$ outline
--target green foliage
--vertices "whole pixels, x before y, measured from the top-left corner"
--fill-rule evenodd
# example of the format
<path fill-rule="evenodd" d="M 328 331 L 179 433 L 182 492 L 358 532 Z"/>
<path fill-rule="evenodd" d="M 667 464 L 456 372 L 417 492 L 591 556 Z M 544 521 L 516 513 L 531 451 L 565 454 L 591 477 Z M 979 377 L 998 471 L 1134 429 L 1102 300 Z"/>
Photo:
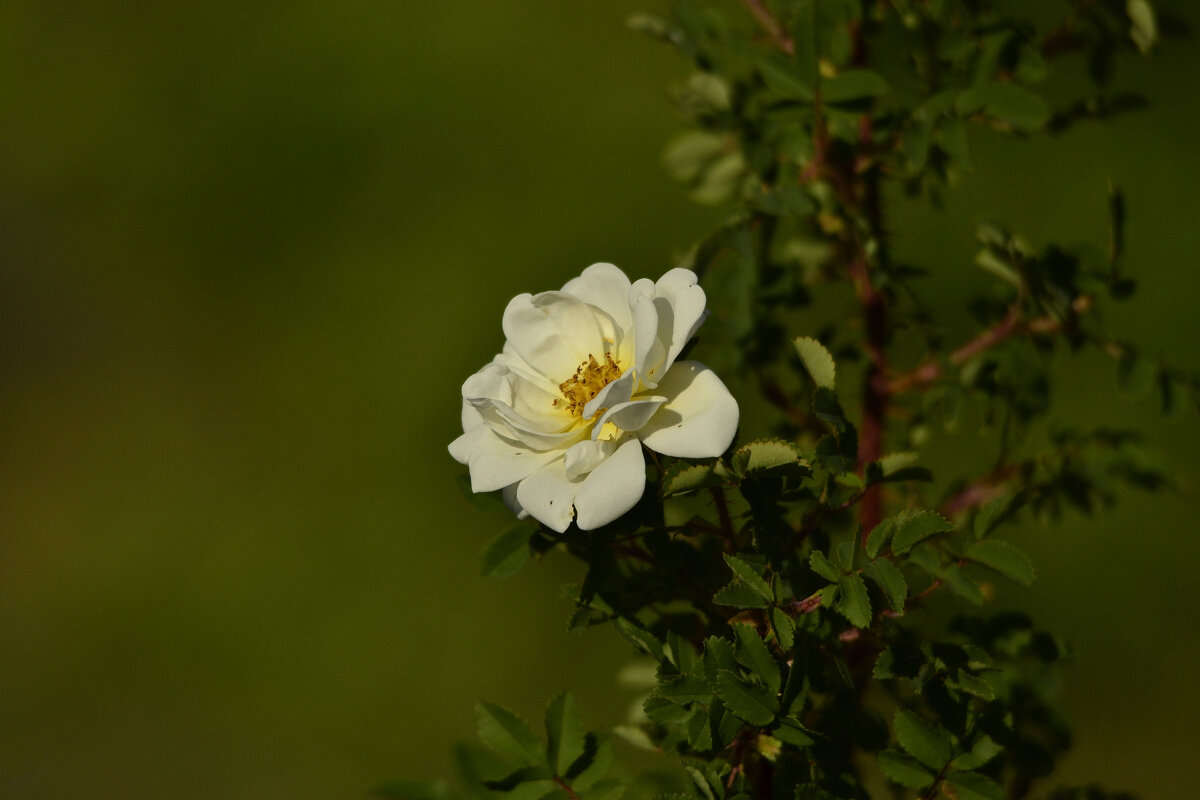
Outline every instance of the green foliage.
<path fill-rule="evenodd" d="M 968 304 L 980 329 L 963 343 L 946 343 L 920 298 L 927 270 L 892 259 L 884 206 L 893 187 L 935 203 L 971 165 L 970 144 L 980 128 L 1022 140 L 1133 107 L 1109 90 L 1116 56 L 1149 51 L 1159 38 L 1153 10 L 1145 1 L 1083 3 L 1047 31 L 985 3 L 831 0 L 744 2 L 676 0 L 669 17 L 636 16 L 630 26 L 678 49 L 696 70 L 674 92 L 688 127 L 667 145 L 663 165 L 699 202 L 726 207 L 720 228 L 695 244 L 682 261 L 701 275 L 715 313 L 704 344 L 713 361 L 762 396 L 741 398 L 744 428 L 751 408 L 772 436 L 738 443 L 717 460 L 657 459 L 647 477 L 653 488 L 631 514 L 597 531 L 512 529 L 487 545 L 482 572 L 509 575 L 534 554 L 560 548 L 586 566 L 569 627 L 612 624 L 656 675 L 637 713 L 619 731 L 629 742 L 683 759 L 689 780 L 668 797 L 743 800 L 862 798 L 871 780 L 893 783 L 897 797 L 993 800 L 1016 795 L 1051 771 L 1070 739 L 1052 704 L 1056 665 L 1068 648 L 1021 616 L 983 612 L 994 592 L 1033 584 L 1035 565 L 1002 531 L 1055 520 L 1067 508 L 1091 514 L 1115 501 L 1119 487 L 1161 489 L 1171 482 L 1132 431 L 1065 429 L 1047 422 L 1058 352 L 1091 348 L 1113 358 L 1117 387 L 1132 397 L 1156 391 L 1167 409 L 1200 383 L 1106 330 L 1098 306 L 1128 299 L 1135 285 L 1124 273 L 1124 195 L 1110 190 L 1108 246 L 1033 245 L 995 222 L 978 225 L 976 261 L 992 285 Z M 597 777 L 608 757 L 602 738 L 584 732 L 569 696 L 560 694 L 547 708 L 545 744 L 516 715 L 490 703 L 479 706 L 479 734 L 508 770 L 484 779 L 490 793 L 610 799 L 624 786 Z M 970 445 L 995 457 L 983 475 L 937 475 L 920 465 L 930 429 L 956 431 L 966 417 L 983 423 Z M 1061 60 L 1083 55 L 1097 93 L 1057 108 L 1045 90 Z M 828 305 L 851 322 L 793 336 L 807 324 L 804 309 Z M 427 787 L 396 796 L 441 800 L 443 788 Z M 1107 797 L 1090 788 L 1052 798 Z"/>

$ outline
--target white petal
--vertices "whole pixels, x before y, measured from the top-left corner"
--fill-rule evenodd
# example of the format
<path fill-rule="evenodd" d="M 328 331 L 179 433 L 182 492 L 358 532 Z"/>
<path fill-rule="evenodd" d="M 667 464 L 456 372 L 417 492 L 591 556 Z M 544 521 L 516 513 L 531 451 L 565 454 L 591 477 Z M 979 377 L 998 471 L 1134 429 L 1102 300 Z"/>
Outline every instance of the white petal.
<path fill-rule="evenodd" d="M 519 485 L 515 483 L 506 487 L 502 490 L 501 497 L 503 501 L 510 510 L 514 512 L 519 520 L 523 520 L 528 518 L 529 514 L 520 504 L 517 498 L 517 489 Z"/>
<path fill-rule="evenodd" d="M 469 402 L 464 399 L 462 406 L 461 415 L 462 428 L 465 431 L 484 423 L 482 416 Z"/>
<path fill-rule="evenodd" d="M 593 440 L 600 434 L 606 423 L 610 422 L 623 431 L 639 431 L 653 416 L 663 404 L 667 401 L 666 397 L 657 396 L 653 397 L 645 397 L 619 404 L 608 409 L 602 417 L 597 421 L 592 430 Z"/>
<path fill-rule="evenodd" d="M 477 493 L 497 490 L 522 480 L 534 471 L 561 455 L 560 451 L 537 452 L 505 440 L 494 432 L 489 426 L 478 426 L 466 432 L 450 445 L 450 454 L 462 463 L 468 463 L 471 478 L 472 490 Z"/>
<path fill-rule="evenodd" d="M 639 433 L 642 441 L 653 450 L 666 455 L 684 458 L 716 457 L 727 449 L 736 433 L 739 415 L 737 402 L 714 372 L 696 361 L 682 361 L 675 363 L 655 391 L 670 398 Z"/>
<path fill-rule="evenodd" d="M 632 437 L 621 444 L 613 454 L 591 472 L 578 488 L 574 499 L 577 525 L 583 530 L 592 530 L 613 521 L 631 509 L 643 495 L 645 484 L 645 464 L 640 442 Z"/>
<path fill-rule="evenodd" d="M 504 312 L 503 329 L 508 342 L 517 355 L 556 385 L 570 377 L 579 365 L 585 363 L 590 355 L 601 356 L 605 351 L 605 337 L 597 311 L 572 295 L 561 292 L 546 292 L 533 296 L 525 293 L 512 299 Z"/>
<path fill-rule="evenodd" d="M 661 374 L 667 351 L 665 345 L 661 340 L 659 312 L 653 297 L 645 294 L 639 294 L 633 300 L 635 371 L 642 384 L 651 388 L 657 385 L 657 381 Z M 639 291 L 639 285 L 644 281 L 639 281 L 631 291 L 631 298 Z"/>
<path fill-rule="evenodd" d="M 662 300 L 670 305 L 670 330 L 665 332 L 660 322 L 660 335 L 667 347 L 667 353 L 663 369 L 669 369 L 676 358 L 707 317 L 705 293 L 699 285 L 696 274 L 687 269 L 675 268 L 666 273 L 655 285 L 656 306 Z M 667 317 L 660 309 L 660 319 Z"/>
<path fill-rule="evenodd" d="M 565 476 L 571 480 L 588 474 L 613 453 L 617 444 L 613 441 L 599 441 L 591 439 L 585 439 L 569 447 L 564 456 Z"/>
<path fill-rule="evenodd" d="M 585 302 L 602 310 L 610 316 L 622 332 L 629 330 L 632 325 L 632 315 L 629 302 L 630 281 L 623 271 L 609 263 L 597 263 L 586 268 L 581 275 L 564 285 L 562 291 L 574 295 Z"/>
<path fill-rule="evenodd" d="M 516 497 L 521 507 L 541 523 L 561 533 L 568 528 L 574 515 L 572 503 L 581 481 L 572 482 L 566 478 L 563 460 L 558 459 L 537 470 L 520 482 L 517 488 Z"/>
<path fill-rule="evenodd" d="M 634 370 L 627 370 L 624 374 L 601 389 L 592 400 L 585 405 L 582 414 L 582 419 L 589 420 L 602 408 L 608 408 L 629 401 L 633 391 L 636 380 Z"/>

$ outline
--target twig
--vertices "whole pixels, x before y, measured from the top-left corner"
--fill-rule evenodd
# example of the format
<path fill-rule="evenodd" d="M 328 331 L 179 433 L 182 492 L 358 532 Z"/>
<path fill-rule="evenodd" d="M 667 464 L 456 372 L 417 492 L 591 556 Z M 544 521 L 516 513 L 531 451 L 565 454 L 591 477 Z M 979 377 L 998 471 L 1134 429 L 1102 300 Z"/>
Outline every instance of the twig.
<path fill-rule="evenodd" d="M 794 54 L 794 42 L 784 31 L 782 26 L 767 7 L 759 0 L 741 0 L 743 6 L 747 8 L 765 32 L 773 45 L 790 55 Z"/>

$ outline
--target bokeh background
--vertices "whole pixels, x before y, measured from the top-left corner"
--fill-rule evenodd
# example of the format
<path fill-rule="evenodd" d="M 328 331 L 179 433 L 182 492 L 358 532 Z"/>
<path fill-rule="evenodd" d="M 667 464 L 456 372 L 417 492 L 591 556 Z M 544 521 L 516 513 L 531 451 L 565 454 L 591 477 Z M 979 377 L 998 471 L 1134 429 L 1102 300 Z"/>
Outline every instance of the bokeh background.
<path fill-rule="evenodd" d="M 451 743 L 472 736 L 472 704 L 484 696 L 536 716 L 549 695 L 570 687 L 593 725 L 619 722 L 632 698 L 613 679 L 628 653 L 608 632 L 566 635 L 562 586 L 578 573 L 556 557 L 503 582 L 478 578 L 477 551 L 507 521 L 466 501 L 444 446 L 458 433 L 458 385 L 500 346 L 500 313 L 510 295 L 556 287 L 592 261 L 611 260 L 635 275 L 656 276 L 720 214 L 692 206 L 657 166 L 663 142 L 680 127 L 664 88 L 687 71 L 675 54 L 622 28 L 627 14 L 662 1 L 492 2 L 59 2 L 8 0 L 0 5 L 0 602 L 0 796 L 7 798 L 357 798 L 385 778 L 445 775 Z M 1032 592 L 1001 592 L 1000 604 L 1025 608 L 1075 642 L 1078 662 L 1066 670 L 1064 701 L 1078 738 L 1061 780 L 1095 779 L 1157 798 L 1194 798 L 1194 749 L 1200 742 L 1197 495 L 1200 420 L 1158 421 L 1153 402 L 1119 399 L 1105 358 L 1065 359 L 1056 415 L 1074 425 L 1138 423 L 1185 477 L 1181 494 L 1128 495 L 1113 515 L 1019 533 L 1041 568 Z M 1124 185 L 1130 201 L 1129 269 L 1143 284 L 1135 303 L 1110 313 L 1114 326 L 1184 367 L 1198 370 L 1200 50 L 1174 42 L 1148 61 L 1125 64 L 1120 82 L 1148 93 L 1153 109 L 1026 144 L 976 136 L 976 168 L 940 214 L 902 202 L 890 218 L 902 255 L 933 270 L 926 297 L 950 319 L 952 341 L 971 333 L 962 301 L 985 281 L 970 264 L 974 220 L 995 215 L 1037 240 L 1105 240 L 1107 180 Z M 976 447 L 971 432 L 940 446 L 943 465 Z M 1200 16 L 1188 0 L 1159 1 L 1195 24 Z"/>

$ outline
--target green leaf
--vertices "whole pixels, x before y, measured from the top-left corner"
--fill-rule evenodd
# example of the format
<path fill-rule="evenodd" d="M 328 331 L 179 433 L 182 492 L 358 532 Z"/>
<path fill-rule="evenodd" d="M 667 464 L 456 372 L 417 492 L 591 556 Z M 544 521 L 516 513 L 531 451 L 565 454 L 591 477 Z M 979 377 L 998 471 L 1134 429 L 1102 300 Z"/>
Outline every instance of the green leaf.
<path fill-rule="evenodd" d="M 841 570 L 836 566 L 826 557 L 824 553 L 818 550 L 813 550 L 810 556 L 809 563 L 811 569 L 820 576 L 830 581 L 835 582 L 840 580 L 843 574 Z"/>
<path fill-rule="evenodd" d="M 770 440 L 764 439 L 751 442 L 741 447 L 733 454 L 732 465 L 736 472 L 742 475 L 751 475 L 795 465 L 801 460 L 795 445 L 779 440 Z"/>
<path fill-rule="evenodd" d="M 953 771 L 945 777 L 945 783 L 953 789 L 957 800 L 1005 800 L 1004 794 L 1000 786 L 986 776 L 971 772 Z"/>
<path fill-rule="evenodd" d="M 722 700 L 732 713 L 749 723 L 761 727 L 771 723 L 779 709 L 777 698 L 762 687 L 746 685 L 731 671 L 722 669 L 718 671 L 717 684 L 718 692 Z"/>
<path fill-rule="evenodd" d="M 960 689 L 989 702 L 995 699 L 995 692 L 991 685 L 985 680 L 966 671 L 960 669 L 956 676 L 955 682 Z"/>
<path fill-rule="evenodd" d="M 733 628 L 738 645 L 735 654 L 739 662 L 743 664 L 773 692 L 777 694 L 781 687 L 781 673 L 778 663 L 763 640 L 757 633 L 753 625 L 735 624 Z"/>
<path fill-rule="evenodd" d="M 814 740 L 810 733 L 793 721 L 786 719 L 770 733 L 776 738 L 782 742 L 802 748 L 813 744 Z"/>
<path fill-rule="evenodd" d="M 865 584 L 858 574 L 843 576 L 838 585 L 840 590 L 835 608 L 842 615 L 854 626 L 860 628 L 869 627 L 871 620 L 871 605 Z"/>
<path fill-rule="evenodd" d="M 768 89 L 787 99 L 808 102 L 814 98 L 814 87 L 809 75 L 780 53 L 771 52 L 761 57 L 755 62 L 758 72 Z"/>
<path fill-rule="evenodd" d="M 698 178 L 705 167 L 726 151 L 727 141 L 725 137 L 704 131 L 691 129 L 681 132 L 671 139 L 663 152 L 662 163 L 669 175 L 676 180 L 689 183 Z"/>
<path fill-rule="evenodd" d="M 564 692 L 552 699 L 547 707 L 545 718 L 545 727 L 548 741 L 547 752 L 547 763 L 556 775 L 565 775 L 572 763 L 584 754 L 585 733 L 582 721 L 579 717 L 573 697 L 568 693 Z"/>
<path fill-rule="evenodd" d="M 626 786 L 624 782 L 618 779 L 609 779 L 598 783 L 587 790 L 576 792 L 580 800 L 620 800 L 626 790 Z"/>
<path fill-rule="evenodd" d="M 892 537 L 895 531 L 895 516 L 880 521 L 869 533 L 865 544 L 866 555 L 871 559 L 875 559 L 883 548 Z"/>
<path fill-rule="evenodd" d="M 1130 36 L 1135 45 L 1143 54 L 1147 54 L 1153 47 L 1158 40 L 1158 28 L 1154 10 L 1152 6 L 1148 0 L 1126 0 L 1126 12 L 1132 24 L 1130 31 Z"/>
<path fill-rule="evenodd" d="M 911 712 L 902 709 L 897 711 L 893 721 L 893 727 L 897 740 L 902 748 L 921 763 L 933 770 L 940 770 L 949 761 L 952 754 L 952 746 L 949 736 L 942 730 L 931 726 Z"/>
<path fill-rule="evenodd" d="M 886 559 L 880 559 L 866 563 L 864 570 L 865 574 L 877 584 L 886 596 L 893 610 L 898 613 L 903 613 L 907 596 L 908 588 L 906 580 L 898 568 L 890 561 Z"/>
<path fill-rule="evenodd" d="M 701 706 L 695 708 L 690 718 L 686 724 L 689 745 L 694 751 L 701 752 L 710 750 L 713 745 L 709 709 Z"/>
<path fill-rule="evenodd" d="M 965 558 L 984 565 L 1017 583 L 1024 586 L 1031 586 L 1035 579 L 1035 569 L 1033 563 L 1025 553 L 1009 543 L 990 539 L 985 539 L 973 543 L 964 553 Z"/>
<path fill-rule="evenodd" d="M 827 388 L 831 390 L 835 388 L 836 366 L 833 357 L 819 341 L 808 337 L 798 337 L 793 342 L 797 352 L 806 370 L 816 386 Z"/>
<path fill-rule="evenodd" d="M 618 632 L 633 646 L 636 651 L 649 655 L 658 660 L 663 660 L 663 645 L 653 634 L 637 626 L 625 619 L 618 618 L 612 623 Z"/>
<path fill-rule="evenodd" d="M 686 704 L 695 702 L 706 703 L 711 700 L 713 693 L 708 683 L 697 678 L 682 677 L 674 680 L 665 681 L 656 688 L 655 693 L 659 696 L 680 704 Z"/>
<path fill-rule="evenodd" d="M 883 95 L 890 91 L 890 85 L 880 74 L 869 70 L 852 69 L 843 71 L 834 77 L 826 80 L 821 84 L 822 99 L 828 103 L 834 104 L 850 102 Z"/>
<path fill-rule="evenodd" d="M 940 575 L 947 587 L 958 596 L 975 605 L 982 605 L 985 598 L 978 584 L 964 573 L 956 564 L 951 564 L 942 569 Z"/>
<path fill-rule="evenodd" d="M 794 642 L 794 622 L 790 616 L 780 608 L 776 607 L 771 610 L 771 622 L 780 646 L 786 653 L 792 649 Z"/>
<path fill-rule="evenodd" d="M 529 560 L 531 553 L 529 542 L 536 530 L 525 524 L 520 524 L 502 532 L 489 541 L 480 556 L 480 572 L 483 577 L 504 577 L 514 574 Z"/>
<path fill-rule="evenodd" d="M 527 765 L 541 765 L 544 760 L 543 746 L 540 740 L 521 717 L 504 707 L 485 701 L 476 705 L 476 716 L 478 735 L 481 741 L 495 751 L 516 763 Z"/>
<path fill-rule="evenodd" d="M 1050 117 L 1050 109 L 1041 97 L 1014 83 L 995 81 L 988 81 L 977 85 L 962 93 L 956 102 L 956 112 L 965 116 L 981 113 L 1004 122 L 1016 131 L 1029 132 L 1042 128 Z"/>
<path fill-rule="evenodd" d="M 678 462 L 665 476 L 662 483 L 662 494 L 667 497 L 681 495 L 697 490 L 722 485 L 723 479 L 717 470 L 715 464 Z"/>
<path fill-rule="evenodd" d="M 1117 360 L 1116 369 L 1118 385 L 1123 395 L 1132 399 L 1139 399 L 1148 395 L 1154 387 L 1159 373 L 1158 366 L 1150 359 L 1140 356 L 1133 348 L 1125 347 Z"/>
<path fill-rule="evenodd" d="M 606 737 L 602 737 L 590 732 L 585 738 L 585 755 L 575 761 L 568 773 L 562 777 L 566 779 L 576 791 L 583 791 L 596 784 L 607 774 L 611 768 L 614 758 L 612 745 Z"/>
<path fill-rule="evenodd" d="M 982 766 L 990 761 L 1003 751 L 1003 747 L 986 735 L 978 740 L 968 753 L 956 757 L 952 763 L 955 768 L 962 770 L 972 770 Z"/>
<path fill-rule="evenodd" d="M 892 537 L 892 551 L 898 554 L 904 554 L 916 544 L 937 533 L 954 530 L 954 525 L 933 511 L 918 508 L 905 510 L 896 515 L 894 524 L 895 532 Z"/>
<path fill-rule="evenodd" d="M 878 754 L 878 763 L 881 770 L 890 781 L 912 789 L 921 789 L 933 783 L 935 775 L 914 759 L 900 752 L 889 749 Z"/>
<path fill-rule="evenodd" d="M 973 531 L 975 536 L 978 540 L 989 534 L 1002 523 L 1011 517 L 1024 504 L 1026 496 L 1023 492 L 994 499 L 983 506 L 976 515 L 973 522 Z"/>
<path fill-rule="evenodd" d="M 769 607 L 770 602 L 762 597 L 759 593 L 744 583 L 735 581 L 722 588 L 713 597 L 714 602 L 720 605 L 746 609 L 759 609 Z"/>
<path fill-rule="evenodd" d="M 724 554 L 724 559 L 737 578 L 762 598 L 770 602 L 774 602 L 774 596 L 771 588 L 764 578 L 746 562 L 735 556 L 728 554 Z"/>

